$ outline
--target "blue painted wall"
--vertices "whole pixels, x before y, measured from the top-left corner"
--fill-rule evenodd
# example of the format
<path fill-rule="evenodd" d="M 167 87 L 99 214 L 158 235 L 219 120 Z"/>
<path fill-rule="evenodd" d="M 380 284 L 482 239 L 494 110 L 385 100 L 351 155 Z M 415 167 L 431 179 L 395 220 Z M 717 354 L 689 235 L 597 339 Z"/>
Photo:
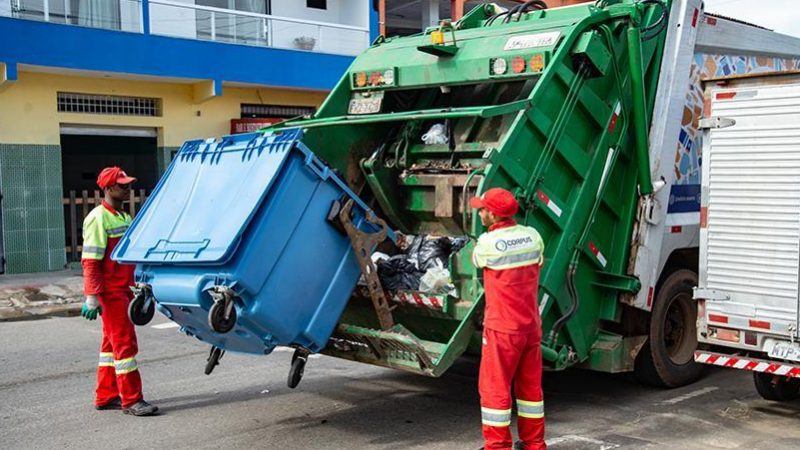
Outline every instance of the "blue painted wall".
<path fill-rule="evenodd" d="M 353 60 L 353 57 L 221 43 L 105 30 L 0 17 L 0 61 L 9 64 L 27 64 L 52 67 L 146 75 L 246 83 L 290 88 L 331 90 Z M 378 35 L 378 14 L 370 6 L 370 34 L 373 39 Z"/>

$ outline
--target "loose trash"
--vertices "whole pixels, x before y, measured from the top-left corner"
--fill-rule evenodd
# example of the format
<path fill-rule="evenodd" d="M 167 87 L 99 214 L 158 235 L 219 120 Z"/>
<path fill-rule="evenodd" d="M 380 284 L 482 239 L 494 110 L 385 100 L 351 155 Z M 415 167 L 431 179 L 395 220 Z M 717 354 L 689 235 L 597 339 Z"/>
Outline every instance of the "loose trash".
<path fill-rule="evenodd" d="M 428 132 L 421 137 L 422 141 L 427 145 L 447 144 L 449 141 L 444 124 L 434 124 L 429 130 Z"/>
<path fill-rule="evenodd" d="M 450 256 L 466 245 L 468 239 L 461 237 L 455 238 L 424 235 L 417 236 L 405 236 L 405 242 L 400 244 L 403 253 L 377 261 L 379 279 L 383 287 L 389 290 L 404 290 L 417 291 L 434 294 L 455 294 L 455 289 L 450 280 L 450 274 L 448 269 Z"/>

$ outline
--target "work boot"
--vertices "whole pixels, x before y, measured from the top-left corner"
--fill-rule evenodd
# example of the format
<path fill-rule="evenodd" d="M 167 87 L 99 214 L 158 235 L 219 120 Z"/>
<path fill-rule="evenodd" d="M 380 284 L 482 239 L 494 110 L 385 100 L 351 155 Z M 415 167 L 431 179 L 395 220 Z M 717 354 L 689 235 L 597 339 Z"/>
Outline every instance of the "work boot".
<path fill-rule="evenodd" d="M 127 408 L 123 408 L 123 413 L 136 416 L 149 416 L 154 414 L 158 411 L 158 407 L 150 404 L 142 400 Z"/>
<path fill-rule="evenodd" d="M 118 410 L 122 409 L 121 401 L 119 397 L 117 397 L 102 405 L 95 405 L 95 409 L 98 410 Z"/>
<path fill-rule="evenodd" d="M 519 441 L 516 441 L 513 446 L 513 450 L 524 450 L 523 443 L 520 439 Z"/>

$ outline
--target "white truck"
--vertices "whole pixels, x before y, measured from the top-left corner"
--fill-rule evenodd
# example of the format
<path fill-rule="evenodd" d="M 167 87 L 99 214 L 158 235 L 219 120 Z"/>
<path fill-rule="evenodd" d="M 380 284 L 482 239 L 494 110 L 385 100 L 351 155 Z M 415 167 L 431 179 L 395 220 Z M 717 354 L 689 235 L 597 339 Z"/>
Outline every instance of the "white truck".
<path fill-rule="evenodd" d="M 702 179 L 699 281 L 694 295 L 698 302 L 698 335 L 701 346 L 694 357 L 698 362 L 754 372 L 755 388 L 767 400 L 788 401 L 800 397 L 800 342 L 798 332 L 800 276 L 800 71 L 788 70 L 763 75 L 714 78 L 706 80 L 704 129 Z"/>

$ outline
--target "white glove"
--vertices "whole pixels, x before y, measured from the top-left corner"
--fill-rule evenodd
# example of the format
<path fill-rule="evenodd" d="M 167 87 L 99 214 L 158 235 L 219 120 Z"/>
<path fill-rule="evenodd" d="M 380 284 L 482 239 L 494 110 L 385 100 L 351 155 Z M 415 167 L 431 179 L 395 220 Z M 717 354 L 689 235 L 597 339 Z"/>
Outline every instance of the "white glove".
<path fill-rule="evenodd" d="M 87 294 L 85 303 L 87 308 L 87 309 L 92 310 L 97 309 L 100 305 L 99 299 L 97 295 L 88 295 Z"/>

